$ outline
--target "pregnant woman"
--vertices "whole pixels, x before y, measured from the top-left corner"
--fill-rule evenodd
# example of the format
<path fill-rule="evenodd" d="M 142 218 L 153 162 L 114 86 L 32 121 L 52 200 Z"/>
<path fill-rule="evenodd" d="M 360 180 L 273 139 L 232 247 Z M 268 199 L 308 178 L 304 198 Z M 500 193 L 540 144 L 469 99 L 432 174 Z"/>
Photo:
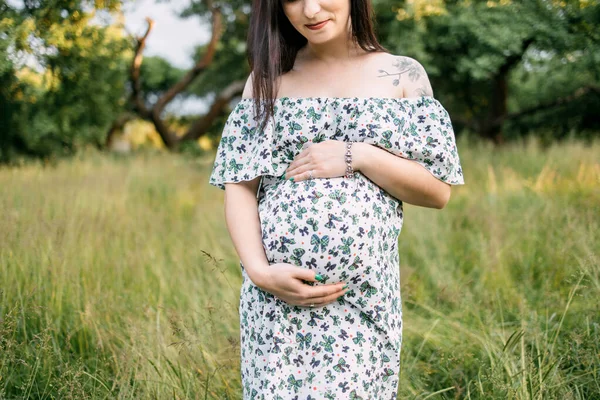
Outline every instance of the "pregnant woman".
<path fill-rule="evenodd" d="M 396 399 L 398 386 L 402 332 L 398 239 L 403 223 L 403 202 L 434 208 L 443 208 L 450 198 L 451 185 L 465 184 L 449 114 L 435 98 L 424 68 L 413 58 L 389 54 L 377 41 L 373 28 L 370 0 L 254 0 L 247 43 L 251 72 L 241 99 L 227 118 L 209 183 L 225 190 L 225 213 L 227 226 L 240 260 L 243 279 L 239 306 L 241 333 L 241 373 L 244 399 Z"/>

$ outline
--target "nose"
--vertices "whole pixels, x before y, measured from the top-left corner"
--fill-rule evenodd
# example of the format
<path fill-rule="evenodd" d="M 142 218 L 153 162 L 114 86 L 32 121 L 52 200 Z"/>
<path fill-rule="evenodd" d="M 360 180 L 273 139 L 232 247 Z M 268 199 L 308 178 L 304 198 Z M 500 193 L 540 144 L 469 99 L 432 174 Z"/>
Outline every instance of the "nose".
<path fill-rule="evenodd" d="M 306 0 L 304 3 L 304 13 L 307 19 L 313 19 L 316 14 L 320 11 L 320 1 L 318 0 Z"/>

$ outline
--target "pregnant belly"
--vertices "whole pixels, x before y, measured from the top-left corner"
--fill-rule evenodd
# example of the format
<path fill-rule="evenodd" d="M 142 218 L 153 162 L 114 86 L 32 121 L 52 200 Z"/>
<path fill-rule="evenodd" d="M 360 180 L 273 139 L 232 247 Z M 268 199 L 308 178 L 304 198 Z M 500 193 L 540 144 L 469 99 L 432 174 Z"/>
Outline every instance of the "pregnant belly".
<path fill-rule="evenodd" d="M 325 276 L 327 282 L 343 281 L 357 285 L 364 281 L 375 269 L 379 269 L 397 259 L 397 239 L 400 229 L 395 204 L 382 196 L 378 187 L 370 188 L 363 175 L 357 173 L 357 179 L 349 180 L 343 177 L 325 178 L 295 182 L 269 177 L 264 177 L 258 209 L 261 223 L 263 247 L 270 263 L 287 263 L 311 269 Z"/>

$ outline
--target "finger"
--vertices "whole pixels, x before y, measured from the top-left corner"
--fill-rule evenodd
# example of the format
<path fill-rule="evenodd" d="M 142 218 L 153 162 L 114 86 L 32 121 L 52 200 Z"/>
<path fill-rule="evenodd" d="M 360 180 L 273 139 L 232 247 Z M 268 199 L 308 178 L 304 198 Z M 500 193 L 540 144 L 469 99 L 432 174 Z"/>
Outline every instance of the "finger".
<path fill-rule="evenodd" d="M 295 277 L 306 281 L 313 282 L 317 281 L 322 283 L 325 278 L 322 274 L 318 274 L 313 270 L 305 268 L 300 267 L 296 267 L 298 268 L 295 268 L 296 274 L 295 272 Z"/>
<path fill-rule="evenodd" d="M 317 173 L 314 167 L 309 167 L 305 168 L 301 168 L 296 171 L 292 174 L 294 181 L 297 182 L 305 180 L 309 180 L 311 179 L 311 175 L 309 171 L 313 170 L 312 171 L 312 179 L 314 179 L 318 178 Z"/>
<path fill-rule="evenodd" d="M 342 290 L 345 285 L 345 282 L 340 282 L 330 285 L 326 285 L 314 286 L 306 288 L 306 292 L 307 293 L 308 300 L 317 300 L 317 299 L 332 295 Z"/>
<path fill-rule="evenodd" d="M 300 156 L 293 160 L 291 164 L 287 167 L 287 172 L 290 172 L 295 170 L 304 165 L 309 163 L 310 161 L 306 156 L 306 152 L 302 152 Z"/>
<path fill-rule="evenodd" d="M 296 269 L 295 267 L 295 272 L 294 277 L 307 281 L 311 282 L 318 281 L 315 277 L 317 275 L 315 271 L 310 269 L 298 267 Z"/>
<path fill-rule="evenodd" d="M 297 181 L 310 178 L 310 175 L 308 171 L 312 170 L 313 174 L 313 178 L 316 178 L 315 174 L 316 168 L 311 163 L 307 163 L 303 165 L 298 167 L 291 170 L 286 171 L 287 176 L 292 177 L 293 177 L 295 181 Z"/>
<path fill-rule="evenodd" d="M 296 176 L 295 180 L 307 180 L 311 179 L 311 176 L 310 171 L 312 171 L 312 179 L 317 178 L 315 168 L 309 165 L 306 167 L 301 168 L 296 172 L 294 173 Z"/>
<path fill-rule="evenodd" d="M 315 308 L 317 306 L 322 306 L 332 302 L 336 300 L 341 296 L 345 294 L 349 289 L 347 288 L 336 292 L 327 296 L 311 299 L 307 301 L 307 305 L 314 304 L 315 304 Z"/>

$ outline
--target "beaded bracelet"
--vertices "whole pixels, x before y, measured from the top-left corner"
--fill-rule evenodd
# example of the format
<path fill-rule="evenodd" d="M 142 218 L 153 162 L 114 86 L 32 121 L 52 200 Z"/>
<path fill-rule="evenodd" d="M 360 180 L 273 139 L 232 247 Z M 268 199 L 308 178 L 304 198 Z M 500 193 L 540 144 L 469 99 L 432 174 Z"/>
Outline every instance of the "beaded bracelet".
<path fill-rule="evenodd" d="M 354 177 L 354 171 L 352 167 L 352 158 L 351 147 L 353 143 L 354 142 L 347 142 L 346 145 L 346 152 L 345 156 L 346 166 L 346 173 L 345 177 L 349 179 Z"/>

